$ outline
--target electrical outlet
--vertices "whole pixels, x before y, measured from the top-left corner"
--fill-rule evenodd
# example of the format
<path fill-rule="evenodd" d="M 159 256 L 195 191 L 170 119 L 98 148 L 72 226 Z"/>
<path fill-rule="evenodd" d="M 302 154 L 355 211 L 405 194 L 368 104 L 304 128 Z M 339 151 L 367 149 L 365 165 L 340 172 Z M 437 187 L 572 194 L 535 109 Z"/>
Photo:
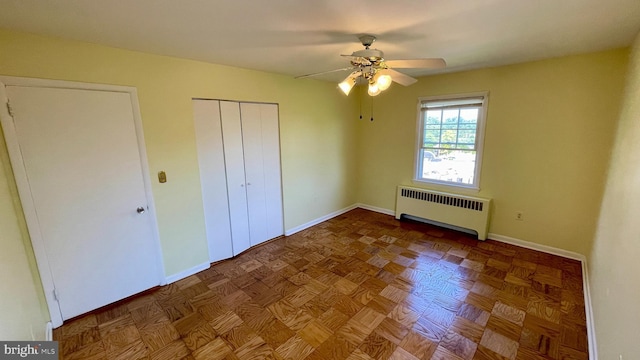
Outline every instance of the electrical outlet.
<path fill-rule="evenodd" d="M 525 220 L 524 219 L 524 217 L 523 212 L 519 211 L 518 210 L 515 214 L 515 219 L 521 221 Z"/>

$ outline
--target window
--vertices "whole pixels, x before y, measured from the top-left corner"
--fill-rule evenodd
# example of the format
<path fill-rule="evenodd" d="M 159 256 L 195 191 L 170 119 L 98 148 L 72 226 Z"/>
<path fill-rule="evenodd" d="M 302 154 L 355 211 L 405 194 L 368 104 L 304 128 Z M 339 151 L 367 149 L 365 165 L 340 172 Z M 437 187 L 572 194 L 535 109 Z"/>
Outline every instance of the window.
<path fill-rule="evenodd" d="M 484 121 L 488 99 L 486 93 L 471 94 L 437 97 L 421 98 L 419 104 L 418 133 L 415 180 L 418 181 L 478 189 L 484 130 Z"/>

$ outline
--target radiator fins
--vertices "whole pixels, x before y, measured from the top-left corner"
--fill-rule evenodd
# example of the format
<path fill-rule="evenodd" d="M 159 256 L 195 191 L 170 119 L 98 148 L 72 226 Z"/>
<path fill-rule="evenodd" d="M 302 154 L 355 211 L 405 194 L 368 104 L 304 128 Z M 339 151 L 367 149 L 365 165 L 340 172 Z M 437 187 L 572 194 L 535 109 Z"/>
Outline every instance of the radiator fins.
<path fill-rule="evenodd" d="M 401 192 L 402 197 L 415 199 L 427 202 L 437 203 L 444 205 L 457 207 L 477 211 L 483 211 L 484 202 L 470 200 L 459 198 L 453 196 L 430 193 L 426 192 L 407 189 L 402 189 Z"/>

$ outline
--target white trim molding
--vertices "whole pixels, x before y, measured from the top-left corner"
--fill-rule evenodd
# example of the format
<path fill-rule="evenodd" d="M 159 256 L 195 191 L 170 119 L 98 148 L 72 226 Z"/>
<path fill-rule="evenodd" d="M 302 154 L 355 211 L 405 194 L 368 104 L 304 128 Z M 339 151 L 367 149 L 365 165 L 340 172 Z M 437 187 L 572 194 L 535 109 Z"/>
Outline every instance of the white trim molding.
<path fill-rule="evenodd" d="M 507 236 L 497 234 L 493 233 L 489 233 L 487 238 L 500 242 L 518 246 L 525 248 L 543 252 L 546 253 L 583 262 L 585 262 L 587 258 L 583 255 L 575 252 L 565 250 L 550 246 L 527 241 Z"/>
<path fill-rule="evenodd" d="M 589 360 L 598 360 L 596 336 L 594 322 L 594 318 L 592 305 L 590 293 L 590 288 L 588 278 L 588 269 L 586 259 L 581 261 L 582 265 L 583 283 L 583 288 L 585 304 L 585 308 L 586 322 L 588 342 L 589 356 Z"/>
<path fill-rule="evenodd" d="M 357 203 L 359 204 L 356 204 L 356 207 L 371 211 L 372 211 L 388 215 L 395 216 L 395 211 L 393 210 L 383 208 L 370 205 L 361 203 Z"/>
<path fill-rule="evenodd" d="M 50 321 L 46 323 L 45 334 L 45 341 L 53 341 L 53 325 L 51 321 Z"/>
<path fill-rule="evenodd" d="M 352 210 L 358 207 L 357 204 L 354 204 L 339 210 L 333 212 L 308 222 L 292 228 L 285 230 L 284 236 L 289 236 L 323 222 Z"/>
<path fill-rule="evenodd" d="M 29 188 L 29 184 L 27 175 L 23 165 L 22 155 L 14 126 L 13 115 L 9 113 L 8 108 L 5 104 L 9 102 L 6 90 L 6 85 L 11 85 L 11 81 L 16 79 L 9 77 L 0 77 L 0 121 L 2 125 L 6 145 L 23 209 L 31 243 L 33 248 L 48 310 L 54 327 L 58 327 L 62 325 L 63 321 L 61 312 L 54 295 L 54 285 L 53 276 L 50 269 L 47 255 L 44 249 L 44 241 L 40 232 L 39 226 L 36 220 L 35 209 Z"/>
<path fill-rule="evenodd" d="M 165 280 L 167 285 L 183 279 L 206 269 L 210 268 L 211 264 L 212 263 L 206 262 L 180 272 L 172 275 L 167 276 Z"/>

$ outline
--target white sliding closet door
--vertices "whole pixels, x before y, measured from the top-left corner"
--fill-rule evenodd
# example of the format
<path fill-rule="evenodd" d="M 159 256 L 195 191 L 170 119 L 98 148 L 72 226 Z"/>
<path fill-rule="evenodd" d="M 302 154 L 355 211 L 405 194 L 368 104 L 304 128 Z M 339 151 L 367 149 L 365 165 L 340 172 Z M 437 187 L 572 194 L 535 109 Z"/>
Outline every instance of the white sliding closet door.
<path fill-rule="evenodd" d="M 249 248 L 251 244 L 249 230 L 246 185 L 243 146 L 242 127 L 240 113 L 240 104 L 236 102 L 221 101 L 220 105 L 223 134 L 224 153 L 225 161 L 231 229 L 233 249 L 233 254 L 236 255 Z"/>
<path fill-rule="evenodd" d="M 267 228 L 266 241 L 284 234 L 284 223 L 283 214 L 282 191 L 280 151 L 279 126 L 278 106 L 274 104 L 261 104 L 261 117 L 263 140 L 263 154 L 264 168 L 265 196 L 267 215 Z"/>
<path fill-rule="evenodd" d="M 278 108 L 276 104 L 241 103 L 229 101 L 207 100 L 193 100 L 196 136 L 209 253 L 211 262 L 217 261 L 237 255 L 250 247 L 284 234 L 282 200 Z"/>
<path fill-rule="evenodd" d="M 283 234 L 283 219 L 281 181 L 278 112 L 277 105 L 273 104 L 241 103 L 241 109 L 245 162 L 245 168 L 246 172 L 250 231 L 251 237 L 251 245 L 255 245 Z"/>
<path fill-rule="evenodd" d="M 261 110 L 262 104 L 250 103 L 241 103 L 242 133 L 244 147 L 245 169 L 245 174 L 247 181 L 247 189 L 249 225 L 250 237 L 252 246 L 269 239 L 267 236 L 267 210 L 265 184 L 265 168 L 263 158 L 263 138 L 261 114 Z"/>
<path fill-rule="evenodd" d="M 209 246 L 209 256 L 211 263 L 234 256 L 232 242 L 227 184 L 225 168 L 220 102 L 213 100 L 193 100 L 194 119 L 203 201 L 207 239 Z"/>

